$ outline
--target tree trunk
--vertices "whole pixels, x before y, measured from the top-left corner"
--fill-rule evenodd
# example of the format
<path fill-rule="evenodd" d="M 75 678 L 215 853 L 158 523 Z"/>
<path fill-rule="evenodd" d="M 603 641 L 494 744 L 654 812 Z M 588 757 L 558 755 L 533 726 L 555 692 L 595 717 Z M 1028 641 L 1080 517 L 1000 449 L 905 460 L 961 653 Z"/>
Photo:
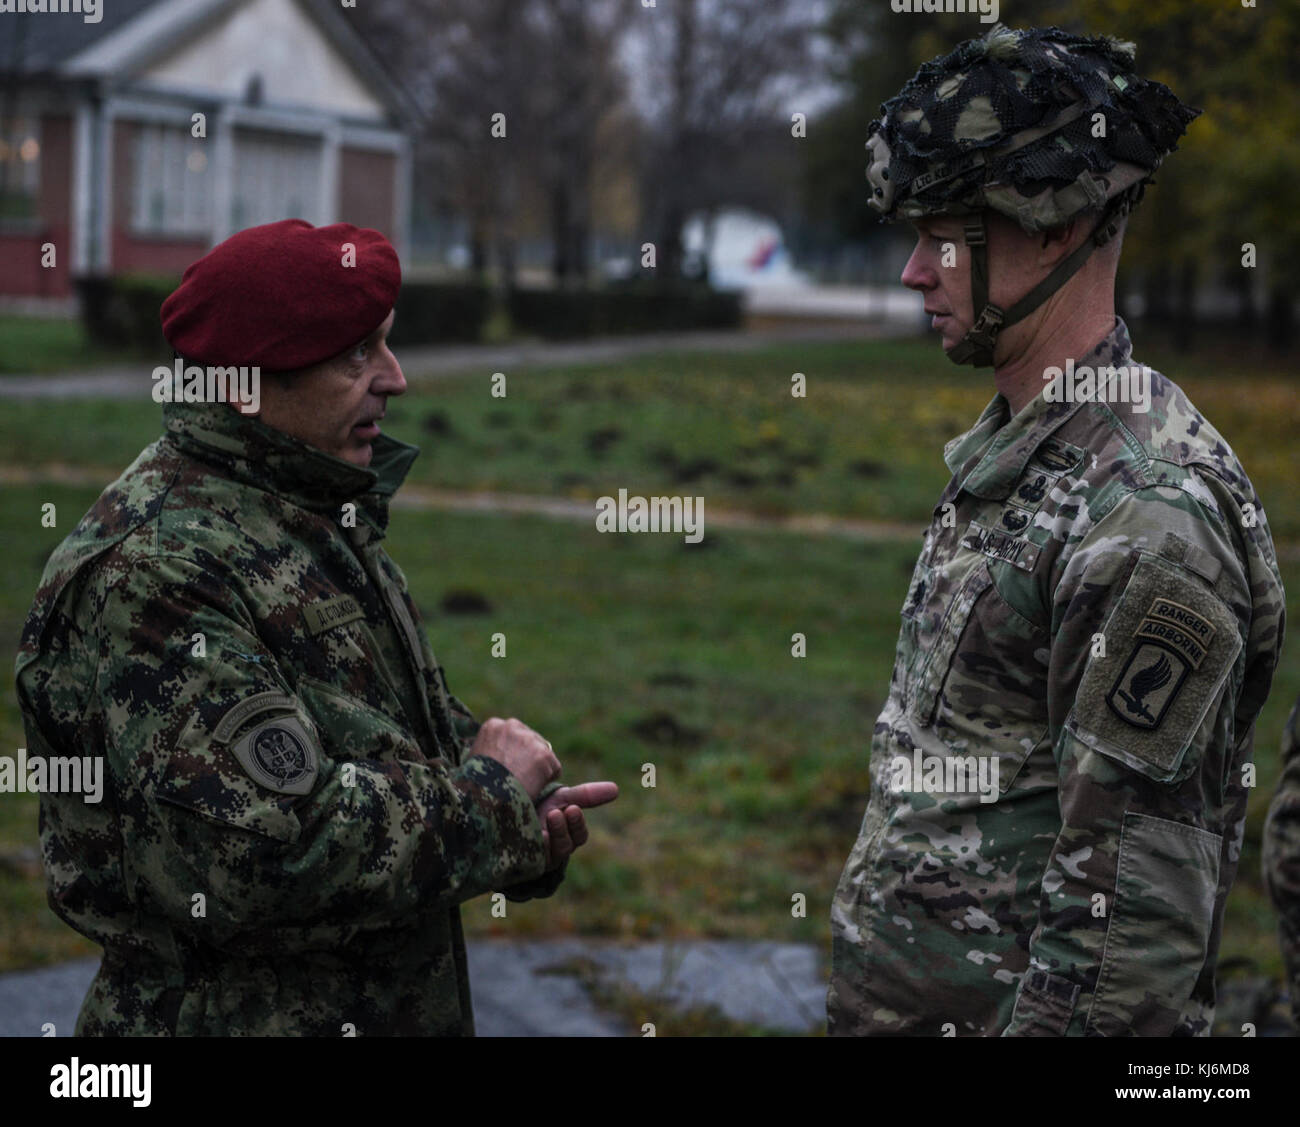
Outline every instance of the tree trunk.
<path fill-rule="evenodd" d="M 1146 302 L 1144 314 L 1146 319 L 1155 324 L 1167 324 L 1170 318 L 1171 304 L 1169 293 L 1170 289 L 1169 269 L 1166 263 L 1162 262 L 1148 270 L 1144 283 Z"/>
<path fill-rule="evenodd" d="M 590 272 L 589 249 L 589 225 L 586 219 L 576 219 L 571 226 L 572 239 L 571 256 L 574 278 L 580 286 L 587 284 Z"/>
<path fill-rule="evenodd" d="M 482 279 L 487 270 L 488 262 L 487 243 L 481 221 L 476 218 L 473 222 L 470 237 L 471 271 L 476 279 Z"/>
<path fill-rule="evenodd" d="M 1175 336 L 1176 346 L 1182 351 L 1190 350 L 1193 345 L 1196 326 L 1195 298 L 1196 294 L 1196 264 L 1192 259 L 1186 259 L 1182 264 L 1178 281 L 1178 301 L 1175 317 Z"/>
<path fill-rule="evenodd" d="M 568 187 L 562 180 L 553 187 L 551 194 L 551 219 L 552 273 L 557 287 L 564 287 L 568 280 L 573 266 L 570 256 L 570 203 Z"/>
<path fill-rule="evenodd" d="M 1266 326 L 1268 342 L 1273 349 L 1286 350 L 1290 348 L 1295 338 L 1295 321 L 1293 309 L 1294 294 L 1290 288 L 1276 285 L 1271 288 Z"/>
<path fill-rule="evenodd" d="M 1258 316 L 1254 294 L 1256 271 L 1239 267 L 1230 271 L 1231 288 L 1235 290 L 1237 298 L 1236 327 L 1240 332 L 1253 334 L 1257 326 Z"/>

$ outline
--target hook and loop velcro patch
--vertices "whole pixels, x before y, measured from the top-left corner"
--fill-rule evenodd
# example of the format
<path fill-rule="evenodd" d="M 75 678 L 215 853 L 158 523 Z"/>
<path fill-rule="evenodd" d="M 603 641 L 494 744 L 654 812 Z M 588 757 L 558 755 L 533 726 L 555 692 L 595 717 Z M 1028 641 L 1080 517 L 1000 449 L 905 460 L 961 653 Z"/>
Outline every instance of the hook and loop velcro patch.
<path fill-rule="evenodd" d="M 1203 577 L 1180 563 L 1143 552 L 1103 631 L 1105 652 L 1091 657 L 1080 682 L 1075 705 L 1066 726 L 1081 742 L 1159 782 L 1173 781 L 1178 775 L 1186 752 L 1220 691 L 1242 645 L 1236 618 Z"/>

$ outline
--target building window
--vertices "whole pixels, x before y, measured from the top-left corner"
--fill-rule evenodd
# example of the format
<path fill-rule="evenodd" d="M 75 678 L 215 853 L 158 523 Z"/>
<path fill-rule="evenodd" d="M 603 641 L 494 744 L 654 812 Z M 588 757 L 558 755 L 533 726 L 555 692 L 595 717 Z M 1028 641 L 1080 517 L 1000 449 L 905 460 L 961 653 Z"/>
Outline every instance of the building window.
<path fill-rule="evenodd" d="M 231 224 L 234 230 L 290 218 L 301 218 L 314 225 L 322 224 L 322 147 L 320 141 L 306 140 L 286 135 L 244 129 L 236 131 Z"/>
<path fill-rule="evenodd" d="M 41 145 L 38 123 L 35 117 L 16 116 L 0 120 L 0 221 L 27 221 L 37 218 Z"/>
<path fill-rule="evenodd" d="M 211 175 L 203 142 L 192 138 L 188 128 L 141 124 L 136 126 L 132 212 L 132 227 L 137 233 L 185 236 L 207 235 L 211 229 Z"/>

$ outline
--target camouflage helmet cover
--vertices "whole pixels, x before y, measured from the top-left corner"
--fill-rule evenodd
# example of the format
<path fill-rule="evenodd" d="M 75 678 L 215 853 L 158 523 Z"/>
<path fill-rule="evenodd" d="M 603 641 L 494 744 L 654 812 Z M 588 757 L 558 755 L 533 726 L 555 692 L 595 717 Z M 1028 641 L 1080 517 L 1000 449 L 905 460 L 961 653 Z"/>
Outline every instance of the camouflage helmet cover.
<path fill-rule="evenodd" d="M 1165 85 L 1133 74 L 1135 46 L 1107 37 L 1082 37 L 1057 28 L 1007 29 L 999 25 L 982 38 L 967 40 L 945 56 L 923 64 L 898 95 L 881 105 L 881 119 L 872 122 L 867 146 L 872 158 L 866 174 L 872 189 L 869 203 L 887 219 L 917 219 L 931 214 L 966 215 L 988 208 L 1002 213 L 1030 233 L 1056 227 L 1125 193 L 1135 203 L 1141 188 L 1200 111 L 1185 106 Z"/>

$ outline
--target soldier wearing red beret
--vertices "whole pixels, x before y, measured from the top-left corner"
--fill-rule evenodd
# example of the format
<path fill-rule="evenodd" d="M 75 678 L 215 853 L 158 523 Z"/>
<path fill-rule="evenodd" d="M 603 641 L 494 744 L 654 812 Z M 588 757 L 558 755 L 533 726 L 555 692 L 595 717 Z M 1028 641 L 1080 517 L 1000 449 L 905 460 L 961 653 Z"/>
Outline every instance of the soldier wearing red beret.
<path fill-rule="evenodd" d="M 103 802 L 78 794 L 42 794 L 40 823 L 50 905 L 61 918 L 103 947 L 103 961 L 79 1016 L 77 1034 L 471 1034 L 473 1025 L 459 903 L 495 889 L 518 901 L 555 892 L 571 852 L 588 838 L 582 809 L 614 799 L 612 782 L 563 787 L 551 743 L 518 720 L 476 721 L 448 689 L 400 570 L 383 548 L 390 501 L 419 451 L 380 430 L 388 398 L 406 391 L 402 370 L 386 343 L 401 278 L 396 252 L 381 234 L 342 223 L 318 228 L 289 219 L 238 233 L 192 265 L 161 311 L 165 336 L 186 364 L 251 366 L 266 374 L 255 416 L 226 403 L 166 403 L 164 432 L 102 496 L 48 561 L 17 657 L 18 692 L 31 756 L 94 755 L 105 764 Z"/>

